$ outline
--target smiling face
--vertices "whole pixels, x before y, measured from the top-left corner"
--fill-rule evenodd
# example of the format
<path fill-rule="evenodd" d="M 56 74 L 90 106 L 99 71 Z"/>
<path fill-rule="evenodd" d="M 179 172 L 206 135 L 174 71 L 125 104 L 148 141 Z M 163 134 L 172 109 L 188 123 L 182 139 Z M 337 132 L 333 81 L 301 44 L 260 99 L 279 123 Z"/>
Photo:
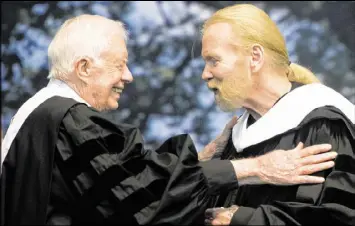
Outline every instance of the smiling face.
<path fill-rule="evenodd" d="M 202 40 L 202 56 L 206 63 L 204 70 L 201 77 L 206 81 L 209 88 L 214 92 L 217 105 L 224 111 L 231 111 L 242 107 L 244 102 L 251 91 L 253 84 L 251 76 L 250 61 L 242 47 L 237 46 L 238 40 L 234 34 L 231 26 L 226 23 L 216 23 L 208 27 L 205 31 Z"/>
<path fill-rule="evenodd" d="M 111 41 L 110 46 L 107 50 L 102 52 L 99 60 L 89 59 L 82 59 L 77 64 L 77 73 L 86 83 L 84 98 L 88 103 L 96 109 L 101 111 L 104 110 L 113 110 L 119 107 L 118 101 L 123 90 L 126 84 L 132 82 L 133 78 L 131 73 L 127 66 L 128 54 L 124 39 L 119 36 L 115 36 Z"/>

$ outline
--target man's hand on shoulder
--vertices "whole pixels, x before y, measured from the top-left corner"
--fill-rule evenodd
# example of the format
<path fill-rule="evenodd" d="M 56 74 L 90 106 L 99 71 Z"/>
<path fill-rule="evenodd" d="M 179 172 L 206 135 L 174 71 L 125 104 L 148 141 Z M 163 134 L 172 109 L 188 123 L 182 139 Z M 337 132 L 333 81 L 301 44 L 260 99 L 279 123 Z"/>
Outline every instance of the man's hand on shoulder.
<path fill-rule="evenodd" d="M 337 155 L 337 152 L 328 152 L 332 149 L 330 144 L 323 144 L 315 145 L 303 148 L 303 143 L 299 143 L 297 147 L 291 150 L 275 150 L 264 155 L 253 158 L 234 160 L 231 161 L 235 170 L 238 180 L 239 185 L 248 184 L 265 184 L 286 185 L 290 185 L 312 183 L 322 183 L 326 180 L 322 177 L 314 176 L 309 176 L 311 174 L 328 169 L 334 166 L 334 160 Z"/>
<path fill-rule="evenodd" d="M 233 128 L 236 123 L 237 123 L 238 119 L 238 117 L 234 116 L 226 125 L 224 129 L 220 135 L 214 140 L 207 144 L 203 150 L 198 153 L 198 157 L 200 161 L 205 161 L 209 160 L 214 157 L 217 156 L 221 155 L 227 144 Z"/>

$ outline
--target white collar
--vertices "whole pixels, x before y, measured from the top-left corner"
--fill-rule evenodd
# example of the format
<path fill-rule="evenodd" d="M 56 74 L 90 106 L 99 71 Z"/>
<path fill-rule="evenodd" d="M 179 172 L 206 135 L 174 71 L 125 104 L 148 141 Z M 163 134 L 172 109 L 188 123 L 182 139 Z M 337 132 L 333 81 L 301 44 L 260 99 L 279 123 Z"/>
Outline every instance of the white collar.
<path fill-rule="evenodd" d="M 60 80 L 52 78 L 46 87 L 47 88 L 51 90 L 52 90 L 52 92 L 56 93 L 60 96 L 64 97 L 71 98 L 77 101 L 77 102 L 84 103 L 90 107 L 91 107 L 89 103 L 83 99 L 66 83 Z"/>
<path fill-rule="evenodd" d="M 57 79 L 51 79 L 46 87 L 43 88 L 34 95 L 29 99 L 19 108 L 14 117 L 13 117 L 2 142 L 1 153 L 1 167 L 10 147 L 18 132 L 29 115 L 41 104 L 50 98 L 55 96 L 59 96 L 73 99 L 78 102 L 83 103 L 90 107 L 90 105 L 75 92 L 69 85 L 64 82 Z"/>
<path fill-rule="evenodd" d="M 327 106 L 333 106 L 341 110 L 354 124 L 355 120 L 355 106 L 348 100 L 340 94 L 332 89 L 324 85 L 317 83 L 304 85 L 292 91 L 286 95 L 262 117 L 253 124 L 247 128 L 247 122 L 250 114 L 246 111 L 233 128 L 232 133 L 232 141 L 237 151 L 239 152 L 248 147 L 262 142 L 285 132 L 298 126 L 307 115 L 316 108 Z"/>

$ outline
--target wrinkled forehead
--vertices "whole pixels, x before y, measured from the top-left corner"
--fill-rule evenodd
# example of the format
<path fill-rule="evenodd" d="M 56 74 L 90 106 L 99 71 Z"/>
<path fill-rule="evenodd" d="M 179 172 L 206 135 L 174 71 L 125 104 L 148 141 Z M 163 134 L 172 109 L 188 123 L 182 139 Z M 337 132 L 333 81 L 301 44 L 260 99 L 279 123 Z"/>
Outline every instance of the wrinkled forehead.
<path fill-rule="evenodd" d="M 232 32 L 232 28 L 229 24 L 225 23 L 215 23 L 217 24 L 210 25 L 205 31 L 202 38 L 202 53 L 201 51 L 202 56 L 204 56 L 210 52 L 212 51 L 216 51 L 218 49 L 227 48 L 231 48 L 231 46 L 235 40 L 233 40 L 234 38 L 234 33 Z"/>
<path fill-rule="evenodd" d="M 108 49 L 102 53 L 101 56 L 112 61 L 123 61 L 121 60 L 127 61 L 128 57 L 128 52 L 125 40 L 122 37 L 116 36 L 110 41 Z"/>

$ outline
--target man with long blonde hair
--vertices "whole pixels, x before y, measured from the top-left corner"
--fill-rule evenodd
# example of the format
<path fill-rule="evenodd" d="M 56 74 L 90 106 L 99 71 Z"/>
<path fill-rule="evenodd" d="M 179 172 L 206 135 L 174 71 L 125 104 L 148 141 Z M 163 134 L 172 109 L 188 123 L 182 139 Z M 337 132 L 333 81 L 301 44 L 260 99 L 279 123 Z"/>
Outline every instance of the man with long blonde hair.
<path fill-rule="evenodd" d="M 144 141 L 140 131 L 136 126 L 118 123 L 100 112 L 118 108 L 121 95 L 126 86 L 134 80 L 127 64 L 128 54 L 126 43 L 128 34 L 121 22 L 96 15 L 81 15 L 67 20 L 59 29 L 48 48 L 48 55 L 50 64 L 49 83 L 23 104 L 13 118 L 2 143 L 1 155 L 0 194 L 0 225 L 41 225 L 104 224 L 125 225 L 166 224 L 184 225 L 189 224 L 198 216 L 203 216 L 211 195 L 220 190 L 229 190 L 235 188 L 244 180 L 251 177 L 259 178 L 260 169 L 268 175 L 281 171 L 280 177 L 266 180 L 261 179 L 258 183 L 290 184 L 317 183 L 325 182 L 323 177 L 310 176 L 294 171 L 294 167 L 315 172 L 333 167 L 335 155 L 329 152 L 331 145 L 317 145 L 305 148 L 300 145 L 290 151 L 278 150 L 265 156 L 242 160 L 233 160 L 199 161 L 197 153 L 191 138 L 186 134 L 170 138 L 155 150 L 144 149 Z M 320 159 L 317 163 L 299 164 L 310 156 Z M 275 163 L 285 163 L 284 158 L 288 164 L 269 164 L 265 167 L 258 167 L 273 159 Z M 219 143 L 218 138 L 211 143 Z"/>
<path fill-rule="evenodd" d="M 202 55 L 206 63 L 202 76 L 210 89 L 214 92 L 217 105 L 224 111 L 232 111 L 242 108 L 247 109 L 234 127 L 227 147 L 220 153 L 215 153 L 215 158 L 228 159 L 241 159 L 264 154 L 276 148 L 289 149 L 301 142 L 306 146 L 322 143 L 326 141 L 332 143 L 332 150 L 338 153 L 334 168 L 314 174 L 326 177 L 325 184 L 288 186 L 261 185 L 246 185 L 233 192 L 223 192 L 216 196 L 211 208 L 206 211 L 205 224 L 222 225 L 278 225 L 328 224 L 355 225 L 355 126 L 354 128 L 355 108 L 352 103 L 337 92 L 321 83 L 311 71 L 302 66 L 290 61 L 284 38 L 276 25 L 264 11 L 250 4 L 237 4 L 217 11 L 205 22 L 202 32 Z M 306 162 L 315 161 L 310 157 Z"/>

